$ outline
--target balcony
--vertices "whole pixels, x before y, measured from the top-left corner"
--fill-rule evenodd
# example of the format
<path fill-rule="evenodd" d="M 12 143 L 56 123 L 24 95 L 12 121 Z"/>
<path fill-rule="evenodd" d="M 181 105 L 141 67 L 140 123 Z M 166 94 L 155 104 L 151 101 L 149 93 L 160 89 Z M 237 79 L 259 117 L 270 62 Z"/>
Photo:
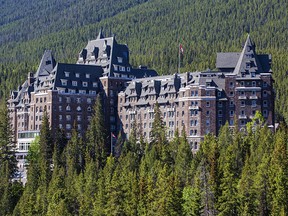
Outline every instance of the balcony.
<path fill-rule="evenodd" d="M 239 119 L 247 119 L 247 116 L 245 115 L 239 115 Z"/>
<path fill-rule="evenodd" d="M 256 96 L 250 96 L 249 99 L 258 99 L 258 97 Z"/>
<path fill-rule="evenodd" d="M 239 100 L 243 100 L 247 99 L 247 96 L 245 95 L 240 96 L 238 98 Z"/>
<path fill-rule="evenodd" d="M 199 106 L 189 106 L 189 110 L 199 110 Z"/>

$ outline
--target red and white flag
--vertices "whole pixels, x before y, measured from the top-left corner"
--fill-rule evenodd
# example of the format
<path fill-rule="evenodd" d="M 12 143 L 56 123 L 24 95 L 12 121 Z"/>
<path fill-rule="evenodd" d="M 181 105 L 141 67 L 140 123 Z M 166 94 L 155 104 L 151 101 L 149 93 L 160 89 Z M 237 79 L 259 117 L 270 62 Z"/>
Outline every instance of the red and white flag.
<path fill-rule="evenodd" d="M 184 50 L 182 44 L 179 44 L 179 52 L 183 55 L 184 54 Z"/>
<path fill-rule="evenodd" d="M 116 139 L 118 138 L 111 132 L 111 136 Z"/>

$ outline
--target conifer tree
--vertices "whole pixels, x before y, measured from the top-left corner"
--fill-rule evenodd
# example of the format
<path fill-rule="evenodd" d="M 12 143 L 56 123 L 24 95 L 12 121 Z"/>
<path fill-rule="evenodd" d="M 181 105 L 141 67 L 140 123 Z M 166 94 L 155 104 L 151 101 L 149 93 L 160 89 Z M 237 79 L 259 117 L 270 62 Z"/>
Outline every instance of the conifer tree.
<path fill-rule="evenodd" d="M 94 108 L 94 113 L 90 123 L 90 128 L 88 129 L 86 137 L 87 137 L 86 156 L 91 158 L 95 161 L 96 161 L 98 169 L 103 168 L 106 160 L 106 158 L 110 150 L 109 147 L 108 137 L 110 137 L 107 132 L 106 127 L 104 116 L 103 114 L 102 99 L 100 94 L 98 94 L 96 100 L 96 102 Z"/>
<path fill-rule="evenodd" d="M 161 149 L 164 144 L 166 144 L 167 141 L 166 140 L 165 128 L 160 109 L 159 104 L 156 102 L 154 109 L 154 120 L 152 124 L 151 137 L 151 144 L 156 146 L 158 154 L 161 152 Z"/>
<path fill-rule="evenodd" d="M 271 191 L 272 200 L 271 201 L 271 215 L 279 215 L 283 216 L 288 214 L 288 206 L 287 202 L 288 196 L 288 155 L 287 140 L 288 142 L 287 135 L 287 129 L 282 125 L 275 135 L 275 143 L 273 152 L 271 156 L 271 163 L 269 175 Z"/>
<path fill-rule="evenodd" d="M 7 107 L 4 105 L 0 110 L 0 215 L 12 214 L 15 205 L 19 198 L 19 194 L 12 194 L 14 189 L 16 193 L 16 188 L 18 188 L 17 182 L 13 183 L 12 179 L 14 178 L 17 169 L 15 153 L 14 151 L 15 145 L 10 124 L 9 113 Z M 17 192 L 21 192 L 21 190 Z"/>
<path fill-rule="evenodd" d="M 39 187 L 37 188 L 36 195 L 36 199 L 35 208 L 38 214 L 40 215 L 44 215 L 47 211 L 48 204 L 47 202 L 47 198 L 48 186 L 52 176 L 52 162 L 53 144 L 51 132 L 49 124 L 49 121 L 47 113 L 45 108 L 41 127 L 39 139 L 39 168 L 40 172 L 39 179 Z"/>

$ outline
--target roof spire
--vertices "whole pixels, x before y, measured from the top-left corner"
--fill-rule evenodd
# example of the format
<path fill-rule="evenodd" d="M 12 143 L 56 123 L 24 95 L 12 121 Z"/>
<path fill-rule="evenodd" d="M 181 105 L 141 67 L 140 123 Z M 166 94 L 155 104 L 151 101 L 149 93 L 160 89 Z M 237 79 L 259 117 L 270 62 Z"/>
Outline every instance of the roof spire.
<path fill-rule="evenodd" d="M 103 33 L 102 32 L 102 28 L 101 26 L 99 33 L 97 37 L 97 39 L 103 39 L 104 37 Z"/>
<path fill-rule="evenodd" d="M 255 46 L 250 37 L 250 36 L 249 32 L 245 43 L 239 58 L 233 73 L 235 74 L 239 74 L 249 72 L 258 72 L 262 70 L 261 64 L 259 63 L 255 49 Z"/>

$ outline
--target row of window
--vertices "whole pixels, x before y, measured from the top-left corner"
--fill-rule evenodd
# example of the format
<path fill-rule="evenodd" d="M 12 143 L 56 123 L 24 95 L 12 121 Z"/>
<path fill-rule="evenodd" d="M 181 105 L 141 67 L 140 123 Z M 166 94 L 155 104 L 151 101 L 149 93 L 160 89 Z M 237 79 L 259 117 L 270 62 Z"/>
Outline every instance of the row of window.
<path fill-rule="evenodd" d="M 73 102 L 73 98 L 69 97 L 65 97 L 64 100 L 65 98 L 66 103 L 70 103 Z M 79 97 L 80 98 L 76 98 L 75 101 L 78 105 L 79 104 L 83 102 L 83 99 Z M 87 98 L 86 101 L 89 105 L 90 104 L 92 103 L 92 99 L 91 98 Z M 64 101 L 62 97 L 60 95 L 59 100 L 59 102 L 62 103 Z"/>
<path fill-rule="evenodd" d="M 70 77 L 70 74 L 72 73 L 65 71 L 64 72 L 65 77 L 68 77 L 66 78 Z M 75 77 L 78 78 L 80 78 L 81 74 L 79 73 L 75 73 Z M 89 79 L 90 78 L 90 74 L 86 73 L 85 76 L 85 78 Z"/>
<path fill-rule="evenodd" d="M 67 111 L 71 111 L 71 106 L 68 104 L 65 109 Z M 77 106 L 76 110 L 79 112 L 83 111 L 82 110 L 81 106 Z M 61 105 L 59 105 L 58 109 L 60 110 L 58 111 L 63 111 L 63 106 Z M 87 109 L 87 111 L 91 112 L 92 110 L 91 106 L 88 106 Z"/>

